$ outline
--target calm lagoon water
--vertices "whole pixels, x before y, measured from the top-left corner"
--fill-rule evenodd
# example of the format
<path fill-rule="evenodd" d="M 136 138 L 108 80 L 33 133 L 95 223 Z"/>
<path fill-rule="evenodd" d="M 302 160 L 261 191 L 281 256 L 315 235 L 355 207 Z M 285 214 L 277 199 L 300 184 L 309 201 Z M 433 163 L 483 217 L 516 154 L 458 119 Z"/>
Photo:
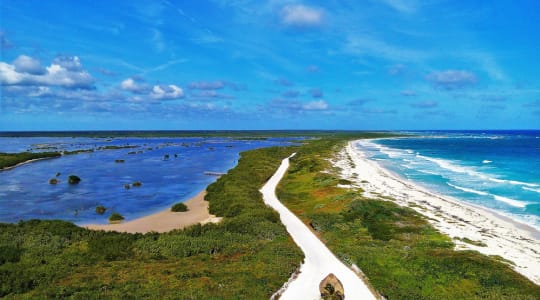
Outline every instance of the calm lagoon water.
<path fill-rule="evenodd" d="M 448 132 L 439 131 L 435 132 L 415 132 L 417 137 L 363 141 L 363 149 L 367 151 L 369 157 L 376 160 L 384 166 L 399 175 L 441 194 L 450 196 L 497 211 L 516 220 L 533 226 L 540 230 L 540 131 L 454 131 Z"/>
<path fill-rule="evenodd" d="M 107 217 L 112 212 L 118 212 L 128 219 L 132 219 L 165 209 L 174 203 L 187 200 L 215 181 L 217 177 L 205 175 L 205 171 L 224 173 L 236 165 L 240 152 L 258 148 L 280 145 L 290 145 L 293 139 L 273 138 L 266 140 L 238 140 L 223 138 L 54 138 L 39 137 L 9 138 L 0 137 L 0 152 L 43 151 L 54 151 L 92 149 L 108 146 L 133 146 L 137 147 L 108 150 L 100 150 L 33 162 L 5 171 L 0 171 L 0 222 L 15 222 L 37 218 L 42 219 L 62 219 L 80 224 L 95 223 L 107 223 Z M 82 180 L 78 185 L 68 185 L 67 178 L 72 174 L 79 176 Z M 95 207 L 99 205 L 107 206 L 107 212 L 103 215 L 95 214 Z M 125 189 L 123 185 L 141 181 L 143 186 Z M 49 180 L 56 177 L 57 172 L 59 184 L 53 185 L 49 184 Z M 123 163 L 114 162 L 122 159 Z"/>

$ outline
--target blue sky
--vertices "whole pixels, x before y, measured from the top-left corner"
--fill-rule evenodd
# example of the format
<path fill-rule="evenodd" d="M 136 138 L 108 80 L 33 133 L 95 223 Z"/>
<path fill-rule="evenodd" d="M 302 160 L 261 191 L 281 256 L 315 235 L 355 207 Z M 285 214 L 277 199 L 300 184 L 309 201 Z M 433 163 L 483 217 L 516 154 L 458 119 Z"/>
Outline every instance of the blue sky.
<path fill-rule="evenodd" d="M 540 4 L 536 1 L 420 1 L 410 0 L 320 1 L 243 0 L 229 1 L 22 1 L 2 0 L 0 4 L 0 34 L 1 46 L 0 69 L 0 130 L 165 129 L 529 129 L 540 129 Z"/>

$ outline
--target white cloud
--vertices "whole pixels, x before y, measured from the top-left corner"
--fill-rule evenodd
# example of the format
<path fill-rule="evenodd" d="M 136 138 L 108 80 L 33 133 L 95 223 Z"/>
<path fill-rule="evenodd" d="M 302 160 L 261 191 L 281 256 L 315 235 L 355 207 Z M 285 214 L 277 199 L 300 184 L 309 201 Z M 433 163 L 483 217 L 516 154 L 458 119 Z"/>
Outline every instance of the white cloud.
<path fill-rule="evenodd" d="M 128 78 L 124 80 L 123 80 L 120 85 L 121 89 L 135 93 L 143 93 L 148 91 L 149 90 L 149 86 L 140 81 L 133 78 Z"/>
<path fill-rule="evenodd" d="M 303 105 L 302 108 L 305 110 L 324 110 L 328 109 L 328 104 L 323 100 L 320 100 L 316 101 L 312 101 L 308 103 Z"/>
<path fill-rule="evenodd" d="M 75 88 L 88 89 L 93 88 L 94 80 L 90 74 L 83 69 L 78 57 L 65 57 L 72 62 L 66 65 L 65 60 L 54 60 L 50 66 L 46 67 L 44 71 L 39 72 L 39 61 L 27 56 L 19 56 L 12 65 L 0 61 L 0 83 L 3 85 L 18 86 L 58 86 L 66 88 Z"/>
<path fill-rule="evenodd" d="M 78 56 L 58 56 L 53 60 L 53 64 L 59 65 L 60 66 L 67 70 L 72 71 L 80 71 L 83 69 L 82 65 Z"/>
<path fill-rule="evenodd" d="M 169 85 L 157 85 L 153 86 L 150 96 L 152 99 L 159 100 L 170 100 L 182 98 L 184 97 L 184 94 L 183 89 L 175 85 L 171 84 Z"/>
<path fill-rule="evenodd" d="M 322 25 L 324 18 L 324 14 L 322 9 L 307 6 L 299 4 L 293 5 L 287 5 L 282 9 L 281 14 L 281 21 L 284 25 L 288 26 L 297 27 L 316 27 Z"/>
<path fill-rule="evenodd" d="M 26 73 L 34 75 L 41 75 L 45 73 L 45 70 L 41 65 L 40 61 L 31 57 L 24 55 L 20 55 L 20 56 L 16 58 L 13 62 L 14 67 L 15 65 L 15 70 L 20 73 Z"/>

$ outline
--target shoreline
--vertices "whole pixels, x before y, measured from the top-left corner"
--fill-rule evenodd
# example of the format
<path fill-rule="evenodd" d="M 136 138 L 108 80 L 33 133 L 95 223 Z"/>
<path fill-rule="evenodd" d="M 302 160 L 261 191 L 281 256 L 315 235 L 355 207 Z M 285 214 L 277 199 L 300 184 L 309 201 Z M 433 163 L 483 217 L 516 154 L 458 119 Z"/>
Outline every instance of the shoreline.
<path fill-rule="evenodd" d="M 536 284 L 540 284 L 540 232 L 533 227 L 516 221 L 508 217 L 488 209 L 452 198 L 434 193 L 408 180 L 399 177 L 381 166 L 377 162 L 367 159 L 361 149 L 356 148 L 357 141 L 351 141 L 339 154 L 338 161 L 333 163 L 341 169 L 341 176 L 354 183 L 350 186 L 362 189 L 366 197 L 391 201 L 401 206 L 408 207 L 425 216 L 430 224 L 442 233 L 448 235 L 456 245 L 456 250 L 475 250 L 486 255 L 496 255 L 514 263 L 509 265 L 516 271 L 528 278 Z M 469 243 L 478 241 L 477 245 Z"/>
<path fill-rule="evenodd" d="M 178 229 L 185 228 L 195 224 L 218 223 L 222 218 L 210 214 L 208 210 L 208 202 L 204 200 L 206 193 L 205 189 L 195 196 L 184 202 L 189 210 L 185 212 L 171 212 L 170 208 L 142 217 L 120 223 L 108 224 L 88 224 L 79 226 L 91 230 L 97 230 L 112 231 L 130 233 L 143 233 L 154 232 L 163 233 Z"/>

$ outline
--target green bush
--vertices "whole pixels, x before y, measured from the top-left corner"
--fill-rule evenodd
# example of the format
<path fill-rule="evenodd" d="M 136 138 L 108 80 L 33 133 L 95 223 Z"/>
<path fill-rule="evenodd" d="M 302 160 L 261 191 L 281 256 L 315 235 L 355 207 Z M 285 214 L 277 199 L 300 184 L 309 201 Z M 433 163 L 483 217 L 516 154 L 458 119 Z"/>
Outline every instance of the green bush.
<path fill-rule="evenodd" d="M 109 222 L 119 222 L 124 220 L 125 218 L 120 214 L 116 212 L 113 212 L 109 217 Z"/>
<path fill-rule="evenodd" d="M 68 183 L 71 184 L 77 184 L 81 181 L 80 177 L 79 177 L 75 175 L 69 175 L 68 179 Z"/>
<path fill-rule="evenodd" d="M 171 209 L 172 212 L 184 212 L 188 211 L 188 207 L 183 203 L 179 202 L 181 203 L 177 203 L 172 206 Z"/>
<path fill-rule="evenodd" d="M 95 210 L 96 213 L 101 215 L 105 213 L 107 209 L 107 208 L 101 205 L 100 205 L 96 207 Z"/>

